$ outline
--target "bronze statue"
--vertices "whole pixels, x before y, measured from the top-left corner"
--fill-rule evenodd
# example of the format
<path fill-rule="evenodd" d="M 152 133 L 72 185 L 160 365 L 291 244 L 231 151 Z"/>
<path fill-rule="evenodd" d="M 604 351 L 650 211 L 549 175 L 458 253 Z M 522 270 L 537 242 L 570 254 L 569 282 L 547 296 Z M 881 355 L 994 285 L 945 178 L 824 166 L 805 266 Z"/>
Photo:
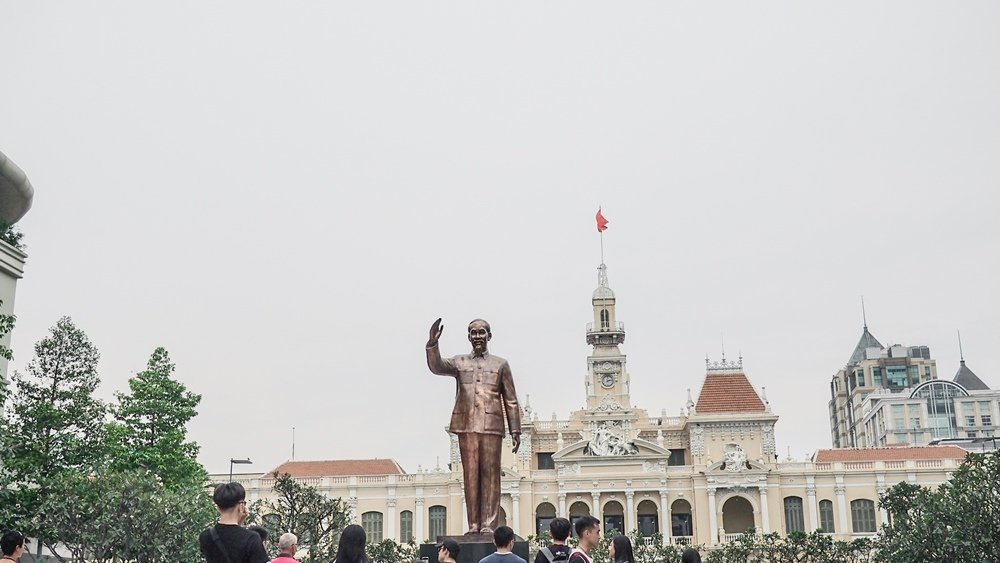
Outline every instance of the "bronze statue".
<path fill-rule="evenodd" d="M 483 319 L 473 320 L 468 327 L 468 338 L 472 345 L 472 353 L 443 360 L 438 348 L 438 342 L 444 328 L 439 317 L 432 325 L 426 348 L 427 364 L 432 373 L 456 377 L 456 399 L 448 431 L 458 435 L 461 460 L 463 467 L 464 487 L 470 533 L 492 533 L 498 525 L 500 498 L 501 450 L 504 433 L 504 412 L 513 442 L 513 453 L 517 452 L 520 445 L 520 410 L 509 365 L 505 359 L 488 353 L 487 343 L 491 338 L 490 325 Z"/>

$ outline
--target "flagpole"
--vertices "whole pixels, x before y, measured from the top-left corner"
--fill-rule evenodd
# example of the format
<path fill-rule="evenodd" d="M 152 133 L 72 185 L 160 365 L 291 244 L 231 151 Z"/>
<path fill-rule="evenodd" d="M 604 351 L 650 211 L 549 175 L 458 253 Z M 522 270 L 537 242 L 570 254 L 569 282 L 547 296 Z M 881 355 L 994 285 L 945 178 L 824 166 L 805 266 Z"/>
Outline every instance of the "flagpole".
<path fill-rule="evenodd" d="M 604 257 L 603 236 L 603 232 L 604 231 L 600 232 L 600 237 L 601 257 L 601 264 L 604 264 Z"/>

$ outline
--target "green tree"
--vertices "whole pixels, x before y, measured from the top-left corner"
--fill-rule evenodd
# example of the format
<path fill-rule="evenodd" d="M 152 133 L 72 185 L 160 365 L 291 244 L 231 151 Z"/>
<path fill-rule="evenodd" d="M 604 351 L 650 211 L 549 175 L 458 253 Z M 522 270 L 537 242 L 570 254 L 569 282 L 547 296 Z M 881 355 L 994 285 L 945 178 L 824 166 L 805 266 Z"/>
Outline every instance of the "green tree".
<path fill-rule="evenodd" d="M 173 378 L 174 367 L 165 348 L 159 347 L 152 353 L 145 370 L 137 374 L 129 380 L 129 393 L 116 393 L 118 403 L 111 409 L 115 420 L 108 425 L 107 438 L 107 450 L 111 467 L 120 470 L 147 469 L 159 476 L 168 487 L 202 484 L 208 476 L 196 458 L 199 449 L 197 444 L 187 441 L 187 423 L 196 416 L 201 396 L 191 392 L 180 382 Z"/>
<path fill-rule="evenodd" d="M 408 543 L 400 544 L 391 539 L 386 538 L 379 542 L 368 542 L 365 547 L 366 555 L 373 561 L 379 563 L 411 563 L 417 559 L 418 551 L 417 545 L 412 541 Z"/>
<path fill-rule="evenodd" d="M 865 538 L 860 538 L 849 542 L 834 540 L 818 531 L 809 534 L 794 532 L 785 537 L 773 532 L 768 534 L 760 535 L 751 529 L 737 539 L 712 550 L 706 559 L 706 563 L 866 563 L 871 560 L 872 540 Z"/>
<path fill-rule="evenodd" d="M 880 495 L 880 504 L 888 512 L 891 524 L 884 527 L 876 553 L 878 560 L 894 563 L 919 560 L 949 562 L 1000 561 L 1000 453 L 994 452 L 987 454 L 970 453 L 948 481 L 934 490 L 906 483 L 897 484 Z"/>
<path fill-rule="evenodd" d="M 303 562 L 332 561 L 335 556 L 341 531 L 350 523 L 348 510 L 340 498 L 333 499 L 325 496 L 314 487 L 298 483 L 288 473 L 279 475 L 275 472 L 273 490 L 277 494 L 275 499 L 256 501 L 251 508 L 251 515 L 248 523 L 261 523 L 274 537 L 287 531 L 296 534 L 302 547 L 307 548 L 307 554 Z"/>
<path fill-rule="evenodd" d="M 161 563 L 199 560 L 198 534 L 214 519 L 215 511 L 207 491 L 200 487 L 168 487 L 153 473 L 143 470 L 102 472 L 88 475 L 81 473 L 64 473 L 52 481 L 50 492 L 40 506 L 47 516 L 49 529 L 72 558 L 56 557 L 61 561 L 70 561 Z"/>
<path fill-rule="evenodd" d="M 64 472 L 88 472 L 100 463 L 105 407 L 93 394 L 100 381 L 96 370 L 100 354 L 84 332 L 75 326 L 70 318 L 64 317 L 50 330 L 50 334 L 35 345 L 35 355 L 24 373 L 16 372 L 12 378 L 16 392 L 10 395 L 5 411 L 7 430 L 4 434 L 4 463 L 9 474 L 11 494 L 16 497 L 8 512 L 28 532 L 40 537 L 47 543 L 49 537 L 45 524 L 45 515 L 38 507 L 49 493 L 51 482 Z"/>

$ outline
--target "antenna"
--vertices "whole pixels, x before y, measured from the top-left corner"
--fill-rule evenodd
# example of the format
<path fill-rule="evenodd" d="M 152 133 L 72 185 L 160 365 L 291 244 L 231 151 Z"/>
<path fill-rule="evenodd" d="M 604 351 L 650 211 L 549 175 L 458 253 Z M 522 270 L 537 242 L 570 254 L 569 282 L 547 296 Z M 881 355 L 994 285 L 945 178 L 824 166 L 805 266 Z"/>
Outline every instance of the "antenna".
<path fill-rule="evenodd" d="M 960 351 L 960 362 L 963 366 L 965 362 L 964 359 L 964 352 L 963 352 L 961 339 L 960 330 L 958 331 L 958 340 Z"/>
<path fill-rule="evenodd" d="M 864 329 L 866 332 L 868 328 L 867 326 L 866 313 L 864 299 L 863 294 L 861 297 L 861 301 L 863 317 L 863 323 Z"/>
<path fill-rule="evenodd" d="M 291 458 L 294 462 L 295 456 L 295 428 L 293 425 L 292 430 L 292 445 Z"/>

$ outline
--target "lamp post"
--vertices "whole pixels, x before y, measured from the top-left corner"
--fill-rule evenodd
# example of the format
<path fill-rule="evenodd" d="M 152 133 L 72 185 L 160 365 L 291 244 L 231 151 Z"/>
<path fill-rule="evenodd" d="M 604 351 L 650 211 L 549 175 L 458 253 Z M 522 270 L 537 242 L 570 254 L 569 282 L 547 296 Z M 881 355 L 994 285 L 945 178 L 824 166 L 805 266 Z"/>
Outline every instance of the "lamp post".
<path fill-rule="evenodd" d="M 230 463 L 229 482 L 232 482 L 233 466 L 235 464 L 250 464 L 253 462 L 249 458 L 243 459 L 239 459 L 231 458 Z"/>

